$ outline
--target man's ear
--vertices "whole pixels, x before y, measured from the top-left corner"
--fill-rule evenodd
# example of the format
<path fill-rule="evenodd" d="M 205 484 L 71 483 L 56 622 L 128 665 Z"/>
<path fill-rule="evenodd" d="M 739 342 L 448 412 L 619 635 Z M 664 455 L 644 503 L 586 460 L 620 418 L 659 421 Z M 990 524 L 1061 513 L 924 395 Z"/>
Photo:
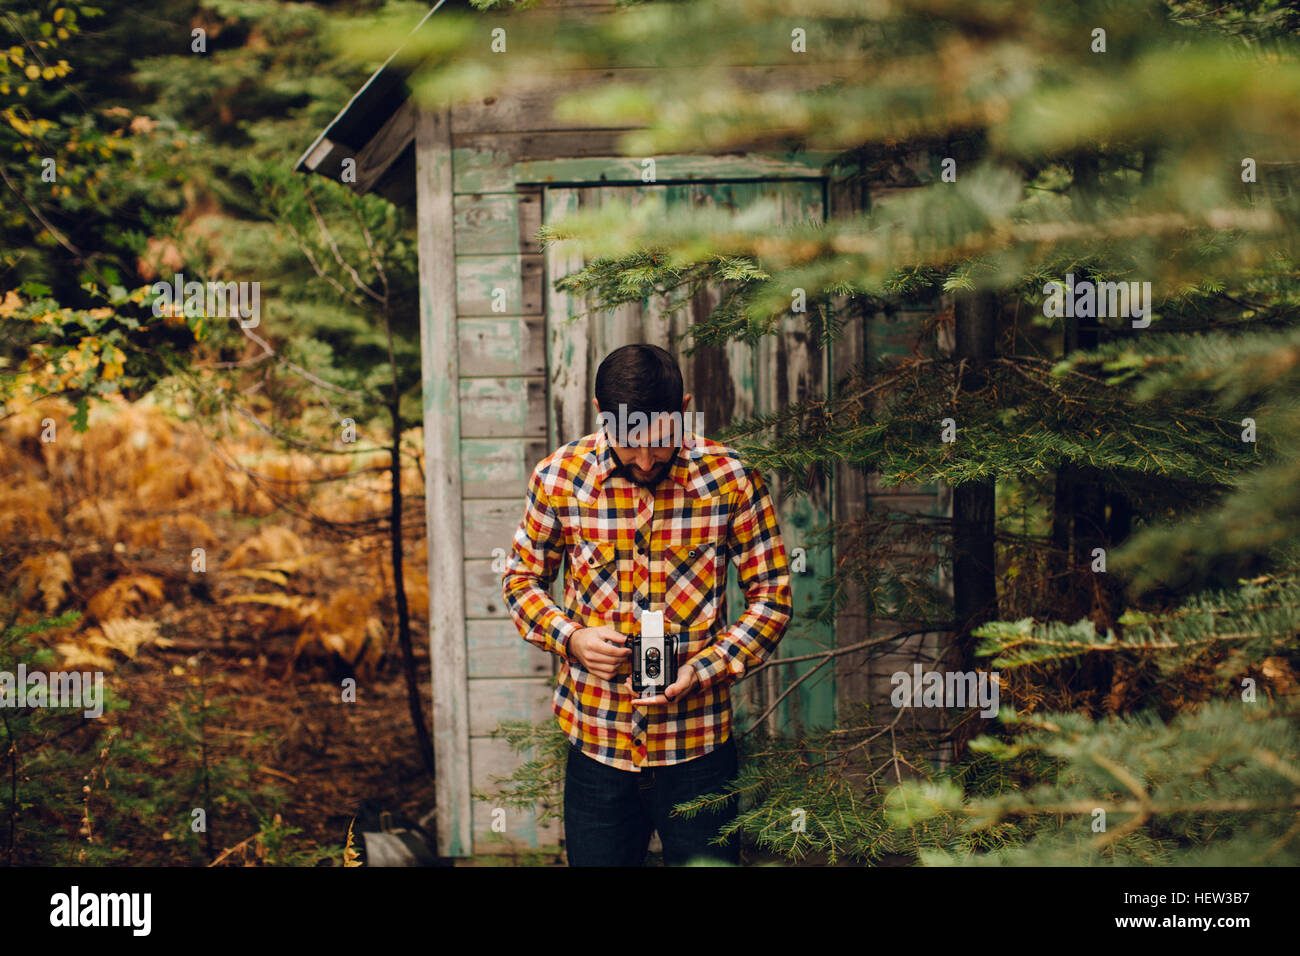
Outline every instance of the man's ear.
<path fill-rule="evenodd" d="M 690 431 L 689 425 L 690 419 L 687 409 L 692 397 L 692 393 L 688 393 L 683 396 L 682 411 L 682 429 L 684 433 L 682 437 L 681 446 L 689 450 L 694 449 L 695 443 L 693 435 Z"/>

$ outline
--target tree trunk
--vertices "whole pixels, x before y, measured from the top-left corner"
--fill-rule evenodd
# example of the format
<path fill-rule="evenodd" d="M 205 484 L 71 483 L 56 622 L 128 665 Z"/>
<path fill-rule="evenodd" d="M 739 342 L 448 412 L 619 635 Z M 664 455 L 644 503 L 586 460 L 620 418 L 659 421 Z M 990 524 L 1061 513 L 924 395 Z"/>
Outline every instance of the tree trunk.
<path fill-rule="evenodd" d="M 412 641 L 408 603 L 404 585 L 402 503 L 400 445 L 401 439 L 400 396 L 394 395 L 390 408 L 393 435 L 391 453 L 391 548 L 399 643 L 402 654 L 410 714 L 420 755 L 430 776 L 435 772 L 434 752 L 430 734 L 424 718 Z M 397 391 L 396 380 L 393 391 Z"/>
<path fill-rule="evenodd" d="M 953 578 L 955 619 L 958 629 L 956 642 L 957 666 L 965 671 L 975 669 L 973 628 L 998 616 L 995 543 L 995 480 L 964 483 L 953 488 Z M 999 301 L 991 291 L 960 296 L 955 303 L 955 360 L 965 363 L 960 392 L 975 393 L 986 384 L 986 363 L 995 356 Z M 959 435 L 963 423 L 958 419 Z"/>

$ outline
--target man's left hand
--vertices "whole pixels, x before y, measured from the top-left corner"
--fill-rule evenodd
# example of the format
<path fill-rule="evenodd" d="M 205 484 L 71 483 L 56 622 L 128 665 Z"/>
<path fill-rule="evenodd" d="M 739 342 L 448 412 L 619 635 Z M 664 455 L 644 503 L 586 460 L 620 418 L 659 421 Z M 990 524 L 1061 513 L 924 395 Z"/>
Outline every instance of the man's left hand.
<path fill-rule="evenodd" d="M 635 696 L 636 692 L 633 688 L 630 675 L 625 682 L 625 686 L 633 697 L 632 702 L 635 706 L 659 706 L 674 703 L 677 699 L 693 690 L 699 683 L 693 666 L 687 664 L 681 670 L 676 681 L 664 689 L 664 693 L 648 698 L 640 698 Z"/>

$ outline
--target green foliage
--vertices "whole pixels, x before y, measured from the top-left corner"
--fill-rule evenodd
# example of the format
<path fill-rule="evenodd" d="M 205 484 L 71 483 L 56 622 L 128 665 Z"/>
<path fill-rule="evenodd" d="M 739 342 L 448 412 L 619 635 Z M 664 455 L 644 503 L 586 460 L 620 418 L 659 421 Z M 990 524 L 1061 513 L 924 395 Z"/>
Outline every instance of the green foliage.
<path fill-rule="evenodd" d="M 1211 655 L 1218 657 L 1215 673 L 1221 678 L 1248 671 L 1251 666 L 1278 653 L 1291 653 L 1296 634 L 1300 632 L 1300 583 L 1293 577 L 1242 582 L 1237 589 L 1202 592 L 1194 595 L 1172 610 L 1162 612 L 1131 609 L 1121 616 L 1122 634 L 1108 628 L 1099 636 L 1095 623 L 1086 619 L 1068 625 L 1054 621 L 1037 622 L 1029 617 L 1016 622 L 995 621 L 974 630 L 983 639 L 976 652 L 990 658 L 993 667 L 1006 668 L 1074 659 L 1087 654 L 1136 654 L 1157 664 L 1167 675 L 1183 673 L 1190 664 L 1202 663 Z"/>
<path fill-rule="evenodd" d="M 37 862 L 55 863 L 75 861 L 77 827 L 83 811 L 81 783 L 88 778 L 96 763 L 94 750 L 78 751 L 56 744 L 90 720 L 80 711 L 49 707 L 7 708 L 0 708 L 0 765 L 4 777 L 0 792 L 0 820 L 3 826 L 0 847 L 7 865 Z M 0 636 L 0 672 L 16 676 L 20 666 L 33 670 L 45 670 L 54 662 L 54 654 L 36 639 L 48 629 L 73 625 L 81 615 L 71 612 L 18 624 L 17 614 L 7 614 Z M 100 845 L 84 846 L 85 862 L 110 862 L 116 855 Z M 105 713 L 124 706 L 106 687 Z"/>
<path fill-rule="evenodd" d="M 794 289 L 807 294 L 807 333 L 832 350 L 847 319 L 868 315 L 881 338 L 899 313 L 920 323 L 920 345 L 909 351 L 871 340 L 871 360 L 840 369 L 831 398 L 815 395 L 718 435 L 763 472 L 781 472 L 796 489 L 844 463 L 875 474 L 881 486 L 993 483 L 998 490 L 998 610 L 1006 617 L 978 628 L 979 650 L 1005 671 L 1004 724 L 959 751 L 955 764 L 930 765 L 935 739 L 895 739 L 896 717 L 794 741 L 756 741 L 733 788 L 744 808 L 733 829 L 781 857 L 948 863 L 1293 863 L 1297 744 L 1293 709 L 1300 502 L 1300 344 L 1296 343 L 1300 222 L 1296 98 L 1300 83 L 1296 11 L 1281 2 L 1200 3 L 1030 2 L 822 3 L 796 11 L 771 0 L 641 4 L 605 18 L 553 19 L 488 0 L 476 14 L 444 10 L 412 36 L 409 22 L 357 39 L 355 51 L 402 48 L 398 62 L 425 62 L 415 92 L 428 104 L 509 92 L 545 69 L 657 66 L 560 99 L 555 116 L 632 128 L 619 144 L 625 157 L 751 149 L 836 153 L 827 169 L 870 195 L 861 211 L 782 226 L 771 203 L 737 210 L 661 202 L 651 189 L 636 203 L 601 203 L 543 228 L 545 244 L 588 261 L 556 286 L 600 309 L 656 297 L 669 311 L 687 306 L 705 285 L 723 292 L 711 315 L 691 327 L 685 351 L 774 335 L 791 316 Z M 891 621 L 939 623 L 948 613 L 932 582 L 948 526 L 927 516 L 872 514 L 846 529 L 816 616 L 853 608 Z M 1050 309 L 1048 284 L 1070 275 L 1094 281 L 1151 283 L 1147 326 L 1125 314 L 1076 319 Z M 952 356 L 953 312 L 992 292 L 996 356 L 976 369 Z M 759 63 L 798 72 L 798 90 L 733 68 Z M 1104 503 L 1098 514 L 1079 512 L 1070 475 Z M 1090 571 L 1092 536 L 1105 543 L 1106 571 Z M 1261 703 L 1237 702 L 1245 676 L 1257 681 Z M 494 26 L 506 28 L 506 56 L 482 40 Z M 1108 830 L 1092 832 L 1092 809 L 1107 810 Z M 1110 713 L 1080 703 L 1081 682 Z M 939 440 L 946 419 L 956 423 L 956 441 Z M 694 813 L 723 795 L 707 795 L 685 809 Z M 1088 609 L 1062 622 L 1071 600 Z M 968 739 L 961 719 L 948 735 Z"/>
<path fill-rule="evenodd" d="M 274 787 L 253 783 L 254 764 L 241 754 L 223 753 L 212 736 L 222 717 L 231 713 L 234 697 L 213 698 L 197 675 L 169 706 L 167 715 L 156 723 L 128 728 L 122 718 L 130 705 L 113 688 L 112 674 L 107 677 L 101 718 L 86 718 L 81 711 L 48 707 L 0 708 L 0 854 L 9 865 L 100 865 L 133 863 L 128 845 L 176 846 L 181 860 L 196 864 L 209 863 L 216 845 L 207 838 L 234 843 L 240 828 L 256 819 L 267 864 L 312 865 L 317 857 L 342 852 L 334 847 L 317 853 L 293 846 L 297 831 L 278 818 L 286 795 Z M 58 669 L 57 658 L 39 639 L 51 629 L 74 625 L 80 615 L 73 611 L 58 617 L 18 623 L 15 615 L 0 634 L 0 672 L 16 674 L 21 664 L 30 671 Z M 193 829 L 195 807 L 206 810 L 207 834 Z"/>
<path fill-rule="evenodd" d="M 1296 842 L 1295 811 L 1300 802 L 1300 772 L 1294 757 L 1300 750 L 1294 707 L 1217 701 L 1168 721 L 1148 712 L 1097 723 L 1078 713 L 1049 713 L 1016 721 L 1029 727 L 998 759 L 1016 759 L 1031 751 L 1056 761 L 1055 771 L 1028 787 L 978 799 L 949 787 L 936 794 L 929 785 L 908 782 L 890 796 L 899 824 L 952 827 L 953 843 L 921 853 L 925 865 L 1297 865 L 1300 847 Z M 977 854 L 962 846 L 977 834 L 996 831 L 1008 821 L 1017 821 L 1016 838 Z"/>
<path fill-rule="evenodd" d="M 741 809 L 734 823 L 721 830 L 717 841 L 738 832 L 757 848 L 793 861 L 892 863 L 916 861 L 934 849 L 959 849 L 972 854 L 1021 840 L 1023 828 L 1014 820 L 979 831 L 963 831 L 955 818 L 937 811 L 958 806 L 964 794 L 992 796 L 1015 786 L 1029 775 L 1044 773 L 1043 760 L 1023 756 L 1004 764 L 978 753 L 966 762 L 946 770 L 934 767 L 917 750 L 904 755 L 878 742 L 875 749 L 853 741 L 847 728 L 793 740 L 782 737 L 761 741 L 741 738 L 742 770 L 727 790 L 678 805 L 677 812 L 688 818 L 737 793 Z M 924 773 L 925 779 L 900 788 L 898 774 Z M 882 727 L 873 727 L 867 742 L 883 740 Z"/>
<path fill-rule="evenodd" d="M 569 742 L 553 721 L 534 722 L 507 720 L 499 723 L 490 736 L 504 738 L 514 753 L 530 755 L 506 778 L 493 778 L 493 784 L 508 784 L 496 791 L 472 790 L 473 799 L 523 811 L 537 811 L 536 821 L 539 825 L 562 817 L 562 793 Z"/>
<path fill-rule="evenodd" d="M 801 401 L 717 435 L 792 487 L 843 462 L 874 473 L 882 485 L 997 483 L 1001 619 L 979 631 L 1021 714 L 947 766 L 931 766 L 934 740 L 896 742 L 889 719 L 796 741 L 755 741 L 739 781 L 742 834 L 782 857 L 943 863 L 1292 861 L 1296 742 L 1286 683 L 1293 672 L 1300 507 L 1296 240 L 1300 235 L 1296 164 L 1299 15 L 1277 0 L 1159 3 L 934 0 L 912 5 L 827 1 L 799 11 L 772 0 L 629 4 L 615 16 L 549 22 L 527 2 L 476 0 L 471 10 L 443 9 L 412 36 L 428 4 L 162 0 L 144 16 L 130 0 L 102 0 L 98 7 L 42 2 L 0 12 L 0 402 L 68 393 L 84 425 L 92 398 L 120 389 L 133 397 L 157 382 L 190 390 L 197 415 L 236 409 L 309 449 L 344 415 L 364 423 L 397 408 L 399 425 L 420 419 L 413 222 L 385 200 L 290 172 L 293 161 L 377 64 L 399 46 L 398 64 L 424 63 L 415 91 L 423 101 L 482 99 L 557 68 L 659 65 L 657 74 L 571 93 L 557 113 L 629 130 L 625 156 L 765 146 L 786 155 L 812 149 L 836 154 L 828 168 L 869 195 L 862 213 L 777 227 L 776 209 L 607 204 L 544 229 L 546 244 L 582 250 L 590 262 L 559 287 L 609 306 L 655 296 L 680 309 L 705 285 L 725 291 L 711 317 L 693 327 L 687 349 L 763 340 L 789 318 L 793 289 L 807 294 L 807 335 L 832 351 L 850 319 L 922 315 L 924 346 L 904 355 L 873 339 L 872 361 L 840 369 L 832 398 Z M 288 827 L 237 757 L 212 757 L 209 729 L 225 705 L 197 688 L 156 731 L 192 737 L 191 759 L 159 778 L 152 735 L 75 727 L 53 712 L 3 714 L 23 859 L 109 861 L 132 828 L 169 836 L 195 861 L 206 853 L 182 807 L 257 817 L 262 858 L 298 862 Z M 933 571 L 949 555 L 941 520 L 876 512 L 859 523 L 812 616 L 834 614 L 856 599 L 868 616 L 939 622 L 949 613 Z M 1073 469 L 1132 507 L 1132 534 L 1108 555 L 1109 573 L 1129 588 L 1122 602 L 1095 601 L 1088 619 L 1052 620 L 1041 555 L 1069 513 L 1052 492 Z M 147 283 L 180 270 L 189 278 L 262 282 L 263 325 L 151 317 Z M 1153 284 L 1149 328 L 1107 316 L 1088 329 L 1044 311 L 1045 284 L 1067 274 Z M 555 814 L 564 738 L 516 725 L 506 738 L 534 754 L 500 801 Z M 950 355 L 951 307 L 989 289 L 999 297 L 997 357 L 976 379 Z M 1112 686 L 1113 715 L 1071 711 L 1058 685 L 1099 662 L 1129 675 Z M 1 664 L 42 660 L 37 624 L 13 624 L 0 643 Z M 755 83 L 731 68 L 761 63 L 800 70 L 804 89 Z M 1255 676 L 1266 704 L 1236 703 L 1242 677 Z M 490 53 L 489 29 L 507 27 L 509 55 Z M 1092 833 L 1088 806 L 1108 809 L 1108 832 Z M 937 440 L 944 418 L 957 422 L 957 442 Z M 207 31 L 207 53 L 190 50 L 193 28 Z M 791 829 L 791 810 L 806 811 L 807 829 Z M 1093 50 L 1096 26 L 1106 29 L 1106 52 Z M 1257 182 L 1243 180 L 1243 160 L 1257 163 Z M 95 796 L 113 779 L 111 808 Z"/>

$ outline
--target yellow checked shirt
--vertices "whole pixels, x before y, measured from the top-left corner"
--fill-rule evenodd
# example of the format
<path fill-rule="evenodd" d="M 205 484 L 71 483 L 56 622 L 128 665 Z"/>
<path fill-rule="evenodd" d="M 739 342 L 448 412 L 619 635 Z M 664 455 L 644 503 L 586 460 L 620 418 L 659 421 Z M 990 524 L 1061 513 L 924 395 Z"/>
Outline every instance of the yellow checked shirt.
<path fill-rule="evenodd" d="M 524 639 L 563 660 L 552 706 L 567 737 L 586 754 L 603 763 L 626 770 L 679 763 L 707 753 L 728 740 L 731 724 L 730 685 L 770 655 L 784 633 L 793 612 L 788 564 L 771 497 L 761 477 L 728 448 L 692 434 L 678 451 L 677 461 L 655 489 L 646 489 L 611 473 L 616 466 L 603 430 L 562 446 L 538 464 L 530 477 L 525 510 L 503 577 L 503 594 L 510 614 Z M 567 650 L 568 638 L 581 627 L 609 625 L 630 636 L 637 633 L 641 610 L 664 610 L 665 632 L 678 638 L 678 666 L 693 665 L 700 684 L 676 701 L 649 708 L 634 708 L 624 682 L 632 666 L 626 661 L 612 682 L 588 672 Z M 736 565 L 748 608 L 736 623 L 726 623 L 727 561 Z M 567 558 L 563 609 L 547 593 L 563 558 Z"/>

